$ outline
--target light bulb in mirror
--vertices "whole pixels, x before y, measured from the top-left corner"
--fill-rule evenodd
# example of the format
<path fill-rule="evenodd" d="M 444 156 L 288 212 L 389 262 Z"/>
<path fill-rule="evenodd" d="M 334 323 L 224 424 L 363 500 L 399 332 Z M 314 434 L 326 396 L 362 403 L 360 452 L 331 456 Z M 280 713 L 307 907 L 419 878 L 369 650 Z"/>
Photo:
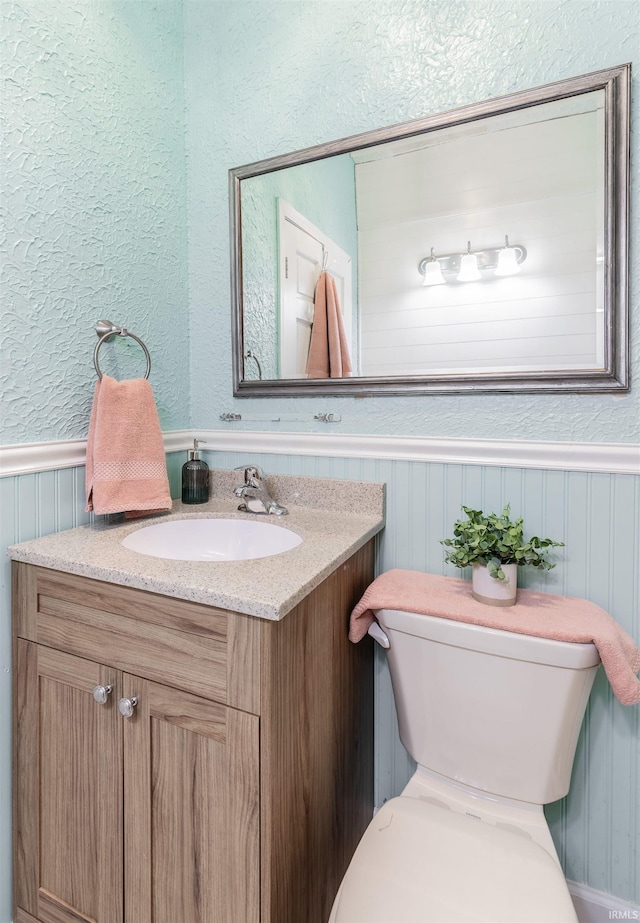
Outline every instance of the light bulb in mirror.
<path fill-rule="evenodd" d="M 445 284 L 446 282 L 443 276 L 440 264 L 435 257 L 433 248 L 431 248 L 431 255 L 429 259 L 425 264 L 423 286 L 428 286 Z"/>
<path fill-rule="evenodd" d="M 470 242 L 468 242 L 468 252 L 461 257 L 460 268 L 457 278 L 458 282 L 468 282 L 480 280 L 481 276 L 478 264 L 477 256 L 470 251 Z"/>
<path fill-rule="evenodd" d="M 498 263 L 495 272 L 495 276 L 507 276 L 519 273 L 520 269 L 515 248 L 510 247 L 508 241 L 508 236 L 505 236 L 505 244 L 504 248 L 500 249 L 498 256 Z"/>

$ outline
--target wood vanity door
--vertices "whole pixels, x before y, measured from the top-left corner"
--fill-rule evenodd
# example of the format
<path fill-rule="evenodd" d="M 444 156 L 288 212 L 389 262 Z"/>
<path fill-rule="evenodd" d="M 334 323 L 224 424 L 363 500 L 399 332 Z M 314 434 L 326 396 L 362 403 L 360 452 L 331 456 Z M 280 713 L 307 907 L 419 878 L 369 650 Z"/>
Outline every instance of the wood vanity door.
<path fill-rule="evenodd" d="M 118 675 L 116 670 L 33 643 L 17 640 L 16 735 L 16 870 L 15 883 L 17 907 L 44 923 L 118 923 L 123 920 L 122 845 L 122 730 L 117 708 Z M 92 694 L 94 686 L 112 684 L 114 688 L 104 705 L 97 704 Z"/>
<path fill-rule="evenodd" d="M 253 923 L 259 921 L 259 721 L 257 717 L 181 691 L 125 674 L 123 678 L 124 696 L 138 699 L 131 718 L 124 719 L 125 807 L 125 922 L 131 923 Z"/>

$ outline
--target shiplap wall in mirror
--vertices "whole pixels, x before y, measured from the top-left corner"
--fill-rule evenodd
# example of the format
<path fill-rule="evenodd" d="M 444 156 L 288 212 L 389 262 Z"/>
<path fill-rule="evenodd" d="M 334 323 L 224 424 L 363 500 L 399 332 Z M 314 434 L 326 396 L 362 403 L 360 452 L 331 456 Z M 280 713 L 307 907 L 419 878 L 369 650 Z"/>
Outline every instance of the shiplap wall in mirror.
<path fill-rule="evenodd" d="M 377 150 L 354 155 L 358 225 L 359 306 L 361 335 L 360 374 L 379 375 L 472 372 L 507 372 L 602 368 L 604 361 L 604 106 L 604 93 L 598 92 L 456 129 L 440 131 L 433 146 L 413 145 L 391 158 L 376 156 Z M 469 240 L 473 249 L 503 246 L 506 234 L 512 244 L 525 244 L 526 256 L 518 275 L 459 284 L 451 276 L 444 285 L 422 286 L 417 264 L 434 248 L 435 255 L 463 251 Z"/>

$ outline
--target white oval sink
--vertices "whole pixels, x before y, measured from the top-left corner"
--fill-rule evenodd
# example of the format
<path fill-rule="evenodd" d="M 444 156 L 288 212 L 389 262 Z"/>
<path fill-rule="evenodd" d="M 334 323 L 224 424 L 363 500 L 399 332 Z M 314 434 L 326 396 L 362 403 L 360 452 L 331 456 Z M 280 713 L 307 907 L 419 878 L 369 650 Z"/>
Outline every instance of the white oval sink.
<path fill-rule="evenodd" d="M 278 554 L 294 548 L 302 542 L 302 538 L 290 529 L 266 523 L 247 520 L 194 518 L 194 519 L 175 520 L 154 524 L 135 531 L 122 540 L 122 545 L 129 549 L 145 555 L 176 560 L 201 561 L 237 561 L 261 558 Z"/>

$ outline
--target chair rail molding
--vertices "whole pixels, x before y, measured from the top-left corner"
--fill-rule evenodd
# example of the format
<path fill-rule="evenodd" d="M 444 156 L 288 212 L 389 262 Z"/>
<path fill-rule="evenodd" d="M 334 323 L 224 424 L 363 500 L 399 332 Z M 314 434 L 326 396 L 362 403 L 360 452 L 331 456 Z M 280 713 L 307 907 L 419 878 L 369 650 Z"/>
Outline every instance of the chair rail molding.
<path fill-rule="evenodd" d="M 640 444 L 550 442 L 517 440 L 489 440 L 348 434 L 319 432 L 305 433 L 245 430 L 241 431 L 191 429 L 165 432 L 163 436 L 166 453 L 186 450 L 192 446 L 194 437 L 207 443 L 207 453 L 217 451 L 334 457 L 371 458 L 430 463 L 492 466 L 640 475 Z M 86 457 L 86 439 L 0 446 L 0 478 L 85 465 Z"/>
<path fill-rule="evenodd" d="M 83 440 L 67 440 L 5 445 L 0 446 L 0 477 L 7 477 L 30 474 L 46 471 L 85 466 L 87 441 Z M 183 449 L 193 445 L 193 436 L 189 430 L 162 433 L 166 453 Z"/>

